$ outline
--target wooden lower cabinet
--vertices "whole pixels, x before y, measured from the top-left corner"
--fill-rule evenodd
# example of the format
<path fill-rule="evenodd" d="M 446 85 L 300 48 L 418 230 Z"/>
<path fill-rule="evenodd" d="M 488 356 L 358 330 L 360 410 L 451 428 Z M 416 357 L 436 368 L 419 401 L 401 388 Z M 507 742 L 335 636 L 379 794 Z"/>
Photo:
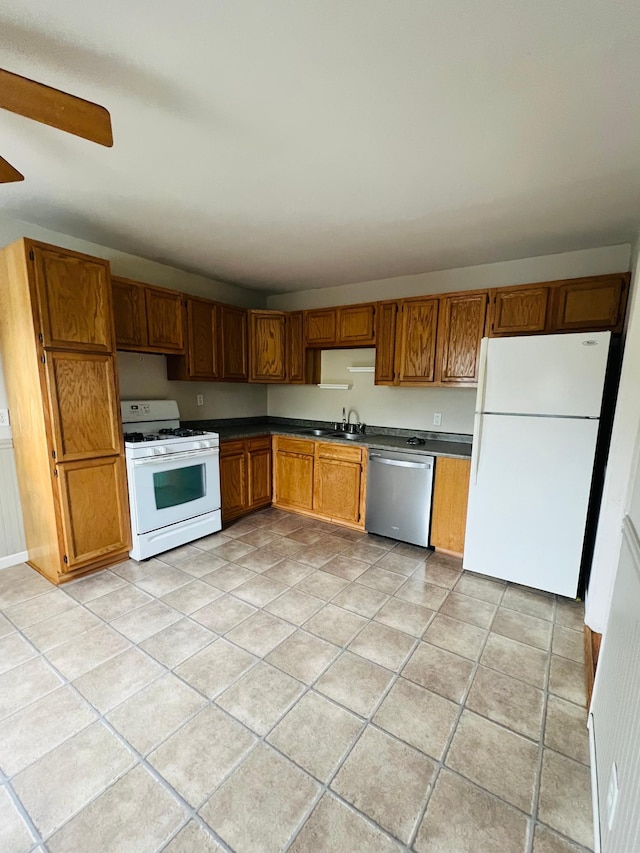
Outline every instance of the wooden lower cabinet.
<path fill-rule="evenodd" d="M 470 459 L 438 457 L 435 466 L 435 478 L 432 509 L 431 536 L 431 544 L 436 550 L 458 556 L 463 556 L 470 473 Z"/>
<path fill-rule="evenodd" d="M 274 505 L 278 507 L 357 529 L 364 529 L 364 509 L 366 474 L 366 448 L 345 446 L 337 443 L 327 443 L 277 436 L 273 439 L 274 459 Z"/>
<path fill-rule="evenodd" d="M 262 436 L 256 438 L 227 441 L 222 441 L 220 445 L 220 472 L 222 520 L 227 522 L 271 503 L 271 436 Z"/>
<path fill-rule="evenodd" d="M 95 565 L 108 560 L 113 553 L 118 554 L 129 549 L 129 534 L 126 472 L 124 461 L 119 455 L 95 460 L 64 463 L 57 466 L 63 534 L 65 549 L 64 561 L 69 572 L 91 563 Z"/>
<path fill-rule="evenodd" d="M 358 448 L 343 447 L 339 445 L 317 443 L 314 477 L 314 503 L 313 508 L 316 513 L 326 518 L 360 524 L 362 512 L 361 505 L 363 471 L 362 458 L 362 450 Z"/>
<path fill-rule="evenodd" d="M 313 510 L 314 478 L 314 446 L 315 442 L 281 437 L 275 437 L 274 442 L 274 504 L 285 509 L 304 510 L 309 511 Z"/>

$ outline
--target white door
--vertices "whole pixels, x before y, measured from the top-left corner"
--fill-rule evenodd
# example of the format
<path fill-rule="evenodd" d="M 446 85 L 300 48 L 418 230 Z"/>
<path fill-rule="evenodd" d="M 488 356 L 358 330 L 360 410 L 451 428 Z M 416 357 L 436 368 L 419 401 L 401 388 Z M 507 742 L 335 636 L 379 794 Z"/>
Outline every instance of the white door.
<path fill-rule="evenodd" d="M 472 458 L 470 489 L 463 564 L 464 569 L 574 598 L 577 590 L 598 427 L 598 420 L 485 415 L 478 416 Z"/>
<path fill-rule="evenodd" d="M 220 509 L 219 449 L 191 451 L 160 457 L 137 459 L 128 466 L 129 476 L 133 476 L 132 505 L 136 521 L 135 532 L 141 534 Z"/>
<path fill-rule="evenodd" d="M 610 332 L 559 335 L 529 336 L 507 338 L 493 338 L 486 341 L 486 362 L 483 366 L 485 372 L 479 383 L 478 411 L 497 413 L 538 414 L 599 418 L 610 340 Z"/>

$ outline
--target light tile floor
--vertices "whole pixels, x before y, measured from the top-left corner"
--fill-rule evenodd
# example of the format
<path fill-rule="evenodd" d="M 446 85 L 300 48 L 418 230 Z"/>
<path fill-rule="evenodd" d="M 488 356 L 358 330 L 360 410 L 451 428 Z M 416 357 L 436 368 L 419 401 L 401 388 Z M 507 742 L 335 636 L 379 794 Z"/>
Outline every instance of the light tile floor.
<path fill-rule="evenodd" d="M 57 589 L 24 565 L 0 572 L 0 849 L 5 853 L 48 849 L 51 853 L 232 850 L 244 853 L 290 850 L 299 853 L 412 850 L 445 853 L 567 853 L 591 849 L 592 836 L 580 606 L 569 601 L 462 572 L 458 560 L 271 509 L 238 521 L 227 530 L 143 563 L 128 562 Z"/>

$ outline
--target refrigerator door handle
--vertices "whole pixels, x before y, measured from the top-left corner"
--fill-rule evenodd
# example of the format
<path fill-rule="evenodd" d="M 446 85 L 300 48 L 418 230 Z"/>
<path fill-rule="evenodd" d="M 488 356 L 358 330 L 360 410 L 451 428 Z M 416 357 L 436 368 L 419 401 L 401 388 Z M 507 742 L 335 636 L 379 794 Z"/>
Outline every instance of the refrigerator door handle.
<path fill-rule="evenodd" d="M 482 440 L 483 415 L 479 413 L 475 414 L 474 435 L 474 439 L 472 451 L 472 467 L 470 479 L 473 485 L 477 484 L 478 471 Z"/>
<path fill-rule="evenodd" d="M 487 363 L 488 349 L 489 339 L 485 337 L 481 341 L 479 359 L 478 384 L 476 402 L 476 412 L 484 412 L 485 406 L 485 393 L 486 385 Z"/>

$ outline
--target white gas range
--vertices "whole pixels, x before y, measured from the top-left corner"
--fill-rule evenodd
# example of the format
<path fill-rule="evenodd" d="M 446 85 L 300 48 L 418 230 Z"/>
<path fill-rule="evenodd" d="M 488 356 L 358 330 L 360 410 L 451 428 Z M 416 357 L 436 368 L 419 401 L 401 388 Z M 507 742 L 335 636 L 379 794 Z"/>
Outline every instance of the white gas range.
<path fill-rule="evenodd" d="M 133 545 L 130 555 L 133 559 L 141 560 L 221 530 L 219 457 L 219 435 L 212 432 L 180 428 L 178 405 L 175 401 L 160 400 L 140 401 L 122 401 L 121 408 L 124 434 Z"/>

